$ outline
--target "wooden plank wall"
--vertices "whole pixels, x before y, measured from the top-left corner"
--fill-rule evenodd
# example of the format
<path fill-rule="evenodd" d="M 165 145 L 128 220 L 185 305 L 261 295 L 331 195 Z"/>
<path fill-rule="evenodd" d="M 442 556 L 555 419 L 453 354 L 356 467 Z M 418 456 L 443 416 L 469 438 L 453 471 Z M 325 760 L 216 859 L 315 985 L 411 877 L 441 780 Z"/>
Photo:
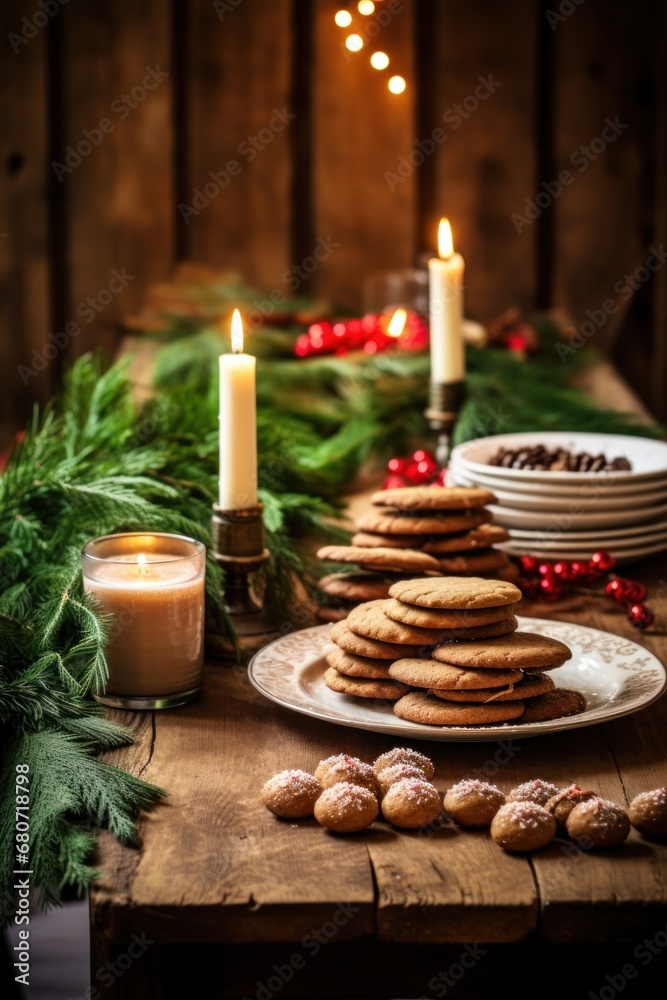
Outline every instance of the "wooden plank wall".
<path fill-rule="evenodd" d="M 564 308 L 578 327 L 609 298 L 619 305 L 592 338 L 611 353 L 654 411 L 667 418 L 663 387 L 667 350 L 667 281 L 662 269 L 628 289 L 627 279 L 665 239 L 665 173 L 664 10 L 660 0 L 648 0 L 637 9 L 604 0 L 542 0 L 379 0 L 372 18 L 363 18 L 347 3 L 367 44 L 359 54 L 349 55 L 333 18 L 341 0 L 117 0 L 112 4 L 66 4 L 47 17 L 26 0 L 9 0 L 0 15 L 4 37 L 0 61 L 3 109 L 2 162 L 6 178 L 0 194 L 0 358 L 5 376 L 0 411 L 3 438 L 26 419 L 33 401 L 48 398 L 70 357 L 98 345 L 113 351 L 121 317 L 136 309 L 149 285 L 168 278 L 178 260 L 237 268 L 248 281 L 269 292 L 323 240 L 331 248 L 314 273 L 299 281 L 299 289 L 359 307 L 366 274 L 409 264 L 434 246 L 438 217 L 448 213 L 466 263 L 466 312 L 481 319 L 511 306 Z M 27 382 L 16 371 L 71 322 L 79 332 Z M 369 68 L 369 53 L 378 47 L 391 55 L 391 68 L 409 81 L 405 94 L 389 94 L 387 76 Z M 397 183 L 388 179 L 419 147 L 428 151 Z M 606 118 L 626 126 L 599 151 Z M 556 197 L 547 192 L 565 169 L 573 178 Z"/>

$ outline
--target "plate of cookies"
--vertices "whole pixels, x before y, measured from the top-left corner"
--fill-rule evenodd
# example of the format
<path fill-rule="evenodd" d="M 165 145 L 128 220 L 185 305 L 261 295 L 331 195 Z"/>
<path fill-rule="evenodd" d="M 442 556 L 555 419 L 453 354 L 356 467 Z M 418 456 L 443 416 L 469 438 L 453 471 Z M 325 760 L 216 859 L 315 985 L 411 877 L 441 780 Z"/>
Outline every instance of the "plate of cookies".
<path fill-rule="evenodd" d="M 391 586 L 388 598 L 361 603 L 341 622 L 316 626 L 279 638 L 255 654 L 248 666 L 250 681 L 267 698 L 291 710 L 340 725 L 426 740 L 479 741 L 536 736 L 605 722 L 639 710 L 658 698 L 667 684 L 665 669 L 655 655 L 628 639 L 579 624 L 517 616 L 521 592 L 513 583 L 472 577 L 429 577 L 398 581 Z"/>

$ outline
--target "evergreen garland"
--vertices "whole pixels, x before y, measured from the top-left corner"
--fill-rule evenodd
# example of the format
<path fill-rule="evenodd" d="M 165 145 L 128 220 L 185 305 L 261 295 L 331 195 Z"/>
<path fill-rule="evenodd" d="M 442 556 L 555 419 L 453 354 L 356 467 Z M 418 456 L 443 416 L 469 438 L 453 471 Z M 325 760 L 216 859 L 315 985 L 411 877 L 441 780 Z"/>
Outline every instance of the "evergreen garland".
<path fill-rule="evenodd" d="M 123 841 L 133 841 L 137 809 L 150 808 L 164 792 L 100 761 L 96 754 L 131 743 L 130 730 L 106 721 L 91 695 L 106 679 L 104 649 L 110 624 L 83 593 L 79 550 L 90 538 L 119 531 L 154 530 L 186 534 L 210 544 L 211 505 L 216 495 L 218 455 L 217 357 L 225 345 L 214 327 L 181 319 L 168 326 L 156 363 L 156 394 L 142 406 L 135 403 L 123 363 L 105 371 L 97 361 L 83 357 L 70 370 L 63 394 L 32 425 L 14 449 L 0 483 L 0 742 L 3 760 L 0 811 L 0 851 L 5 917 L 10 913 L 15 821 L 14 770 L 19 762 L 31 768 L 30 860 L 33 884 L 49 903 L 67 883 L 83 889 L 94 876 L 89 857 L 95 829 L 106 828 Z M 423 415 L 429 370 L 428 355 L 396 352 L 372 357 L 356 355 L 296 360 L 292 352 L 297 329 L 266 330 L 251 338 L 251 345 L 268 360 L 258 366 L 259 485 L 271 558 L 260 579 L 266 608 L 276 621 L 303 624 L 296 579 L 311 587 L 314 567 L 308 544 L 316 535 L 341 536 L 335 525 L 341 499 L 365 463 L 380 461 L 430 439 Z M 555 329 L 541 325 L 542 353 L 528 363 L 502 350 L 468 349 L 468 396 L 456 430 L 457 442 L 486 434 L 530 429 L 593 430 L 652 435 L 657 429 L 636 424 L 633 417 L 599 410 L 568 383 L 574 367 L 560 363 L 553 349 Z M 222 606 L 220 570 L 208 559 L 206 599 L 208 628 L 233 636 Z M 579 351 L 578 367 L 588 359 Z"/>

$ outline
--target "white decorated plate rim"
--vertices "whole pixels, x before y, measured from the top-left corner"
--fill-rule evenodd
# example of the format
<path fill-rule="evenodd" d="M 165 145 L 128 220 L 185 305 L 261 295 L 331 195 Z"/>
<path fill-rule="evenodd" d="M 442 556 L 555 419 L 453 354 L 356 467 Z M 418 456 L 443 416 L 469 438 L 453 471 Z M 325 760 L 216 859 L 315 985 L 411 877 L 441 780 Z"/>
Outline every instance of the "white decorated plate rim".
<path fill-rule="evenodd" d="M 519 628 L 525 631 L 540 632 L 566 642 L 573 650 L 572 661 L 551 674 L 561 685 L 576 687 L 586 695 L 589 707 L 579 715 L 543 722 L 466 727 L 437 727 L 407 722 L 396 717 L 386 702 L 365 702 L 329 691 L 320 679 L 326 666 L 325 653 L 330 643 L 330 625 L 319 625 L 278 638 L 255 654 L 248 665 L 249 678 L 254 687 L 270 700 L 290 710 L 330 723 L 408 738 L 447 741 L 485 741 L 525 738 L 588 726 L 616 719 L 648 706 L 662 694 L 667 684 L 666 670 L 654 654 L 627 638 L 579 624 L 543 619 L 520 617 Z M 599 703 L 590 705 L 591 697 Z"/>

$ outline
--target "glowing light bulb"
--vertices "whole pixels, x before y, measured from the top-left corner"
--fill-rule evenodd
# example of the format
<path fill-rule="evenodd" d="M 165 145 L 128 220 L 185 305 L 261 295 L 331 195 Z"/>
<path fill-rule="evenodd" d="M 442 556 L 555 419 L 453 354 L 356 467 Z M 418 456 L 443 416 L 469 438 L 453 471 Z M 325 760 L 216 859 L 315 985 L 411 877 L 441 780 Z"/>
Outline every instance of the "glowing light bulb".
<path fill-rule="evenodd" d="M 360 14 L 367 16 L 373 13 L 375 9 L 375 3 L 371 0 L 359 0 L 357 7 Z"/>
<path fill-rule="evenodd" d="M 397 308 L 393 314 L 389 322 L 387 329 L 387 334 L 391 337 L 396 338 L 400 337 L 405 327 L 407 316 L 407 311 L 402 308 Z"/>
<path fill-rule="evenodd" d="M 335 23 L 340 27 L 348 27 L 352 21 L 352 17 L 349 11 L 345 10 L 339 10 L 335 15 Z"/>
<path fill-rule="evenodd" d="M 389 58 L 386 53 L 380 51 L 372 53 L 370 60 L 372 67 L 378 70 L 384 70 L 389 64 Z"/>
<path fill-rule="evenodd" d="M 346 39 L 345 44 L 348 49 L 353 52 L 356 52 L 362 49 L 364 43 L 362 37 L 356 33 L 349 35 Z"/>
<path fill-rule="evenodd" d="M 439 257 L 444 260 L 450 258 L 454 253 L 452 232 L 448 218 L 441 218 L 438 230 L 438 249 Z"/>
<path fill-rule="evenodd" d="M 394 75 L 388 82 L 388 89 L 394 94 L 399 94 L 404 92 L 406 88 L 406 81 L 401 75 Z"/>
<path fill-rule="evenodd" d="M 235 309 L 233 313 L 231 324 L 231 339 L 232 353 L 243 353 L 244 337 L 243 325 L 239 309 Z"/>

